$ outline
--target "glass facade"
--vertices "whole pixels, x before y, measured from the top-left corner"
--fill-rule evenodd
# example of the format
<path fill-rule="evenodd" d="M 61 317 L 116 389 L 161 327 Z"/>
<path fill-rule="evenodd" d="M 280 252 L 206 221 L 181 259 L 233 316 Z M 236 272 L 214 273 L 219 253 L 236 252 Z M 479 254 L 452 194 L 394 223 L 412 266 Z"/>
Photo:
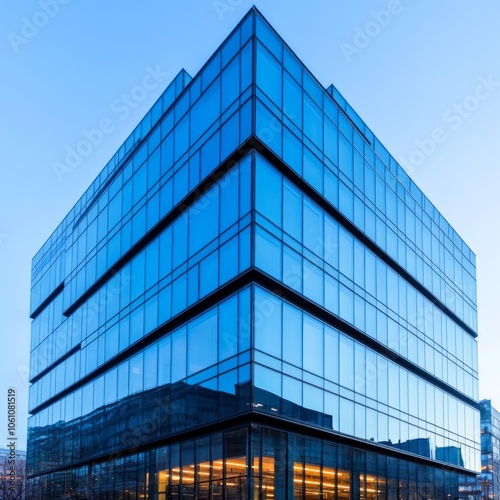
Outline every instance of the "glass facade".
<path fill-rule="evenodd" d="M 35 257 L 32 264 L 30 402 L 28 461 L 30 497 L 45 500 L 60 498 L 352 498 L 462 498 L 480 466 L 480 449 L 477 369 L 475 256 L 333 87 L 324 90 L 257 11 L 253 8 L 195 77 L 181 71 Z"/>
<path fill-rule="evenodd" d="M 482 400 L 480 403 L 481 427 L 481 473 L 478 477 L 478 483 L 477 488 L 482 493 L 481 497 L 489 499 L 500 499 L 500 414 L 492 405 L 490 400 Z"/>

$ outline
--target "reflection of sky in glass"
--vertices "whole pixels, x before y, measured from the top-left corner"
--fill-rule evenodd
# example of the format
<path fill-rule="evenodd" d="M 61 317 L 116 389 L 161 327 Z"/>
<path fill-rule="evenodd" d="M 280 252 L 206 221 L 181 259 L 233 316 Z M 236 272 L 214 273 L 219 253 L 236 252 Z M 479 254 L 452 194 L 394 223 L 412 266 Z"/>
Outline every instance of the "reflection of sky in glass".
<path fill-rule="evenodd" d="M 2 327 L 9 354 L 2 365 L 2 385 L 17 387 L 19 398 L 19 441 L 25 440 L 24 417 L 26 411 L 29 340 L 28 299 L 30 259 L 181 67 L 194 74 L 251 5 L 247 0 L 220 13 L 210 1 L 194 9 L 180 2 L 166 4 L 158 1 L 147 10 L 117 9 L 90 3 L 61 5 L 58 13 L 22 43 L 14 35 L 23 36 L 24 16 L 31 20 L 40 7 L 35 3 L 11 6 L 2 13 L 2 31 L 5 36 L 0 52 L 8 77 L 3 81 L 2 104 L 3 163 L 0 186 L 0 246 Z M 497 158 L 498 104 L 495 67 L 499 46 L 488 34 L 494 32 L 499 6 L 490 0 L 480 6 L 458 6 L 450 0 L 441 3 L 403 1 L 386 26 L 371 32 L 365 28 L 388 3 L 380 1 L 365 10 L 323 0 L 312 7 L 306 3 L 282 1 L 255 3 L 325 86 L 333 82 L 396 158 L 404 159 L 414 179 L 478 255 L 480 347 L 481 374 L 481 396 L 495 398 L 494 352 L 494 300 L 498 273 L 496 263 L 496 228 L 492 219 L 499 211 L 496 191 L 498 170 L 493 168 L 493 158 Z M 52 165 L 62 160 L 95 127 L 103 129 L 101 142 L 74 168 L 64 174 L 60 183 Z M 476 109 L 473 97 L 482 78 L 490 81 L 491 95 L 480 102 Z M 142 83 L 148 66 L 156 70 L 157 80 L 148 79 L 150 90 L 142 93 L 133 89 Z M 357 49 L 346 57 L 346 43 Z"/>

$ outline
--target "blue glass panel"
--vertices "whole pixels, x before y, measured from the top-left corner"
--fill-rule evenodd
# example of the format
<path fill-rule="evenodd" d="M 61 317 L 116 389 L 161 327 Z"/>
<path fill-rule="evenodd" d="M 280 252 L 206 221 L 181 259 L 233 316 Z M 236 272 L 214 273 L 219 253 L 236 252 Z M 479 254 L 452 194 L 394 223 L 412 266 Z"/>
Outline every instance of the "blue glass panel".
<path fill-rule="evenodd" d="M 131 284 L 131 302 L 137 298 L 144 293 L 145 279 L 145 251 L 141 251 L 131 262 L 131 277 L 132 275 Z"/>
<path fill-rule="evenodd" d="M 177 279 L 172 283 L 172 316 L 174 316 L 186 308 L 187 302 L 187 278 L 185 273 Z"/>
<path fill-rule="evenodd" d="M 180 118 L 182 118 L 187 111 L 189 106 L 189 93 L 185 93 L 177 102 L 174 109 L 175 109 L 175 121 L 178 122 Z"/>
<path fill-rule="evenodd" d="M 304 148 L 304 158 L 303 171 L 304 179 L 313 187 L 320 193 L 323 193 L 323 164 L 308 148 Z"/>
<path fill-rule="evenodd" d="M 338 158 L 339 154 L 339 135 L 337 127 L 329 120 L 325 117 L 325 155 L 332 161 L 334 165 L 339 165 L 339 160 Z"/>
<path fill-rule="evenodd" d="M 252 82 L 252 50 L 253 42 L 249 42 L 244 47 L 241 52 L 241 75 L 240 88 L 242 93 Z"/>
<path fill-rule="evenodd" d="M 255 265 L 272 276 L 281 279 L 282 273 L 282 243 L 267 232 L 257 227 L 255 234 Z"/>
<path fill-rule="evenodd" d="M 349 180 L 353 181 L 353 148 L 351 143 L 343 136 L 345 135 L 340 134 L 339 141 L 339 167 L 341 171 L 346 175 Z"/>
<path fill-rule="evenodd" d="M 285 115 L 300 129 L 302 126 L 302 89 L 292 77 L 285 71 L 284 78 L 284 103 L 283 110 Z"/>
<path fill-rule="evenodd" d="M 319 255 L 323 254 L 324 235 L 323 234 L 323 213 L 312 203 L 306 199 L 303 205 L 303 245 Z"/>
<path fill-rule="evenodd" d="M 301 85 L 302 83 L 302 75 L 303 71 L 302 66 L 298 61 L 294 55 L 284 46 L 284 66 L 293 76 Z"/>
<path fill-rule="evenodd" d="M 144 330 L 146 334 L 153 331 L 158 325 L 158 296 L 154 295 L 145 303 L 144 308 Z"/>
<path fill-rule="evenodd" d="M 339 289 L 340 293 L 340 316 L 349 323 L 353 323 L 354 317 L 354 301 L 353 292 L 343 285 L 340 285 Z"/>
<path fill-rule="evenodd" d="M 105 334 L 105 358 L 106 360 L 111 358 L 117 354 L 119 346 L 118 343 L 119 336 L 119 332 L 118 323 L 108 329 Z"/>
<path fill-rule="evenodd" d="M 278 107 L 282 107 L 282 67 L 280 64 L 261 43 L 257 43 L 257 62 L 256 67 L 257 73 L 256 78 L 257 84 Z"/>
<path fill-rule="evenodd" d="M 184 327 L 173 332 L 171 336 L 172 340 L 172 347 L 171 366 L 172 370 L 171 377 L 171 382 L 173 383 L 183 379 L 186 375 L 186 328 Z"/>
<path fill-rule="evenodd" d="M 352 280 L 353 278 L 353 271 L 354 267 L 353 264 L 353 246 L 354 240 L 351 234 L 346 231 L 341 227 L 339 230 L 339 271 L 347 277 Z"/>
<path fill-rule="evenodd" d="M 200 152 L 198 151 L 192 155 L 189 160 L 189 190 L 193 189 L 199 184 L 200 178 Z"/>
<path fill-rule="evenodd" d="M 220 304 L 219 307 L 218 324 L 219 332 L 218 345 L 219 343 L 218 361 L 224 360 L 238 353 L 238 326 L 237 322 L 238 314 L 238 296 L 233 296 Z"/>
<path fill-rule="evenodd" d="M 339 126 L 340 130 L 345 137 L 351 142 L 352 142 L 353 138 L 353 127 L 351 123 L 343 113 L 339 113 Z"/>
<path fill-rule="evenodd" d="M 238 219 L 238 203 L 239 181 L 239 168 L 234 168 L 221 179 L 220 188 L 220 231 L 221 233 L 234 224 Z"/>
<path fill-rule="evenodd" d="M 159 386 L 170 383 L 171 367 L 171 341 L 172 337 L 170 335 L 158 342 L 158 384 Z"/>
<path fill-rule="evenodd" d="M 214 55 L 210 61 L 208 62 L 203 70 L 201 77 L 202 77 L 202 87 L 204 91 L 208 86 L 220 72 L 220 53 L 218 50 Z"/>
<path fill-rule="evenodd" d="M 263 214 L 277 226 L 281 226 L 282 220 L 282 176 L 257 155 L 256 162 L 256 210 Z"/>
<path fill-rule="evenodd" d="M 271 393 L 277 396 L 281 396 L 281 374 L 273 370 L 271 370 L 260 365 L 256 364 L 254 368 L 254 385 L 258 388 Z M 261 397 L 264 395 L 259 394 L 256 399 L 255 404 L 261 404 L 267 400 L 262 400 L 258 399 L 259 395 Z"/>
<path fill-rule="evenodd" d="M 130 328 L 129 321 L 129 317 L 127 316 L 120 321 L 119 334 L 119 349 L 120 351 L 124 349 L 129 346 L 130 342 L 129 343 Z"/>
<path fill-rule="evenodd" d="M 160 245 L 159 256 L 159 260 L 160 270 L 159 277 L 160 279 L 166 276 L 171 272 L 172 268 L 172 228 L 168 227 L 160 236 L 159 241 Z"/>
<path fill-rule="evenodd" d="M 275 357 L 281 357 L 282 340 L 281 336 L 282 330 L 282 301 L 270 294 L 256 287 L 254 294 L 254 314 L 253 318 L 254 322 L 255 348 Z"/>
<path fill-rule="evenodd" d="M 157 376 L 158 366 L 157 362 L 158 354 L 158 347 L 156 343 L 148 347 L 144 352 L 144 390 L 146 390 L 157 386 Z"/>
<path fill-rule="evenodd" d="M 222 74 L 222 86 L 221 90 L 222 94 L 222 112 L 226 110 L 233 101 L 238 97 L 239 93 L 239 74 L 240 70 L 239 63 L 239 57 L 236 57 L 227 67 Z"/>
<path fill-rule="evenodd" d="M 324 336 L 325 343 L 324 344 L 324 375 L 326 379 L 337 384 L 339 381 L 339 333 L 335 330 L 329 327 L 325 327 Z"/>
<path fill-rule="evenodd" d="M 340 181 L 339 186 L 339 209 L 348 219 L 352 221 L 354 219 L 353 214 L 354 209 L 353 202 L 353 194 L 352 189 L 347 186 L 344 182 Z"/>
<path fill-rule="evenodd" d="M 284 303 L 283 306 L 283 360 L 288 362 L 298 367 L 302 367 L 302 347 L 303 343 L 302 336 L 302 312 L 296 308 Z"/>
<path fill-rule="evenodd" d="M 198 101 L 191 109 L 190 113 L 191 143 L 194 144 L 199 138 L 210 126 L 220 114 L 220 80 L 218 79 L 206 90 Z"/>
<path fill-rule="evenodd" d="M 217 335 L 218 331 L 217 318 L 217 309 L 214 308 L 201 316 L 191 321 L 188 326 L 187 361 L 187 376 L 198 372 L 216 363 L 217 361 Z"/>
<path fill-rule="evenodd" d="M 340 352 L 339 356 L 340 364 L 340 385 L 349 389 L 354 389 L 354 343 L 352 339 L 350 339 L 344 335 L 340 335 Z"/>
<path fill-rule="evenodd" d="M 256 35 L 263 43 L 273 54 L 281 63 L 282 60 L 282 52 L 283 44 L 276 35 L 269 27 L 266 23 L 260 16 L 256 16 L 255 20 L 256 24 Z"/>
<path fill-rule="evenodd" d="M 173 148 L 174 140 L 173 131 L 161 142 L 161 177 L 172 167 L 173 161 Z"/>
<path fill-rule="evenodd" d="M 238 237 L 236 236 L 220 247 L 219 284 L 221 285 L 237 275 L 238 271 Z"/>
<path fill-rule="evenodd" d="M 289 182 L 285 180 L 284 185 L 283 214 L 283 229 L 298 241 L 302 241 L 302 193 Z"/>
<path fill-rule="evenodd" d="M 243 352 L 250 347 L 251 335 L 251 291 L 249 287 L 239 293 L 239 352 Z"/>
<path fill-rule="evenodd" d="M 134 215 L 132 220 L 131 243 L 133 244 L 140 240 L 139 239 L 143 237 L 145 233 L 146 223 L 146 206 L 143 206 L 138 213 Z"/>
<path fill-rule="evenodd" d="M 189 254 L 192 256 L 217 236 L 218 232 L 219 192 L 219 185 L 215 185 L 189 209 Z"/>
<path fill-rule="evenodd" d="M 122 198 L 122 193 L 120 192 L 110 201 L 109 205 L 108 214 L 109 214 L 108 219 L 109 229 L 112 229 L 121 218 L 122 216 L 122 210 L 121 206 Z M 91 244 L 87 246 L 90 249 L 95 246 L 95 241 L 93 242 L 86 242 Z"/>
<path fill-rule="evenodd" d="M 154 241 L 150 243 L 146 249 L 145 264 L 146 264 L 145 275 L 145 289 L 148 290 L 152 286 L 158 282 L 159 270 L 159 239 L 155 239 Z"/>
<path fill-rule="evenodd" d="M 82 413 L 85 414 L 89 413 L 92 409 L 93 405 L 93 384 L 92 382 L 88 384 L 87 384 L 83 387 L 82 396 Z"/>
<path fill-rule="evenodd" d="M 221 158 L 224 159 L 237 148 L 239 144 L 239 113 L 237 112 L 223 124 L 221 131 Z"/>
<path fill-rule="evenodd" d="M 130 313 L 130 344 L 134 343 L 138 340 L 143 337 L 144 333 L 144 305 L 143 304 Z"/>
<path fill-rule="evenodd" d="M 304 295 L 321 305 L 324 305 L 323 288 L 324 290 L 323 281 L 323 271 L 315 265 L 311 263 L 305 258 L 303 261 L 303 287 Z"/>
<path fill-rule="evenodd" d="M 257 101 L 256 108 L 256 116 L 255 133 L 266 145 L 280 156 L 282 155 L 282 130 L 283 126 L 281 121 L 276 118 L 260 101 Z"/>
<path fill-rule="evenodd" d="M 284 246 L 283 261 L 283 283 L 293 289 L 301 293 L 302 291 L 303 279 L 302 256 L 287 246 Z"/>
<path fill-rule="evenodd" d="M 174 269 L 180 264 L 186 260 L 187 254 L 187 218 L 182 217 L 176 220 L 173 225 L 173 267 Z"/>
<path fill-rule="evenodd" d="M 218 166 L 220 158 L 219 141 L 219 137 L 220 133 L 216 132 L 204 145 L 202 148 L 201 157 L 201 178 L 204 178 Z"/>
<path fill-rule="evenodd" d="M 171 178 L 167 183 L 163 185 L 160 191 L 160 217 L 162 217 L 168 213 L 171 209 L 173 205 L 173 182 Z"/>
<path fill-rule="evenodd" d="M 130 359 L 130 367 L 129 390 L 129 395 L 143 390 L 143 382 L 144 369 L 143 352 L 141 352 L 136 355 Z"/>
<path fill-rule="evenodd" d="M 302 382 L 296 379 L 283 375 L 283 399 L 291 402 L 297 405 L 302 406 Z M 287 416 L 297 417 L 296 416 L 295 412 L 291 412 L 292 414 Z M 285 416 L 286 414 L 285 410 L 284 412 Z"/>
<path fill-rule="evenodd" d="M 188 191 L 188 164 L 186 163 L 176 172 L 173 178 L 173 204 L 175 205 L 181 201 L 186 195 Z"/>
<path fill-rule="evenodd" d="M 205 258 L 200 262 L 200 298 L 204 296 L 208 293 L 214 290 L 218 285 L 218 252 L 213 252 Z"/>
<path fill-rule="evenodd" d="M 145 194 L 147 189 L 147 163 L 144 163 L 134 175 L 132 180 L 133 184 L 133 197 L 132 202 L 135 206 L 139 201 Z"/>
<path fill-rule="evenodd" d="M 304 132 L 313 143 L 321 150 L 323 149 L 323 114 L 321 110 L 314 102 L 311 98 L 304 94 Z"/>
<path fill-rule="evenodd" d="M 240 109 L 240 143 L 244 142 L 248 138 L 249 138 L 252 132 L 253 119 L 252 118 L 252 107 L 251 102 L 249 99 Z"/>
<path fill-rule="evenodd" d="M 304 89 L 315 102 L 320 109 L 324 108 L 323 107 L 323 102 L 324 90 L 306 70 L 303 74 L 303 83 Z"/>
<path fill-rule="evenodd" d="M 177 125 L 175 129 L 174 154 L 174 161 L 176 161 L 187 151 L 189 144 L 189 116 L 185 116 Z"/>
<path fill-rule="evenodd" d="M 239 234 L 239 272 L 246 270 L 251 264 L 251 240 L 250 242 L 251 231 L 249 227 L 248 227 Z"/>
<path fill-rule="evenodd" d="M 159 219 L 159 207 L 160 197 L 158 191 L 147 203 L 147 210 L 146 227 L 148 232 L 158 221 Z"/>
<path fill-rule="evenodd" d="M 284 161 L 294 170 L 298 173 L 302 175 L 302 163 L 303 157 L 302 153 L 303 145 L 301 141 L 287 128 L 285 126 L 284 132 L 283 155 Z"/>
<path fill-rule="evenodd" d="M 304 407 L 315 411 L 323 414 L 323 390 L 317 387 L 304 383 L 303 386 L 303 405 Z"/>

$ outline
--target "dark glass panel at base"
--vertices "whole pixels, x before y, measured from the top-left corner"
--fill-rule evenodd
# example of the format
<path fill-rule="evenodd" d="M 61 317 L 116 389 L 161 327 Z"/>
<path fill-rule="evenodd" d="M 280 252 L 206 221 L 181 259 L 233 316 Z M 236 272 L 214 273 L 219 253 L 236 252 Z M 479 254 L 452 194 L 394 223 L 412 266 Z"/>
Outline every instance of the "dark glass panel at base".
<path fill-rule="evenodd" d="M 69 499 L 130 499 L 255 500 L 323 499 L 328 500 L 386 499 L 409 500 L 420 498 L 447 499 L 469 499 L 474 476 L 386 455 L 338 443 L 334 435 L 321 439 L 251 423 L 245 425 L 203 435 L 144 452 L 137 452 L 74 469 L 31 478 L 27 498 L 42 500 Z"/>

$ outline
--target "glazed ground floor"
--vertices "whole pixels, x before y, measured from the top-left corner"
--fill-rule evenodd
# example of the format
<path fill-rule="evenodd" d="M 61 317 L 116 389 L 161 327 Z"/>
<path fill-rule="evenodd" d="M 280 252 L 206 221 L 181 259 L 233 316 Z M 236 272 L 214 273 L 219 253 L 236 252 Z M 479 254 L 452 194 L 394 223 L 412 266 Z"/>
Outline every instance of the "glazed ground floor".
<path fill-rule="evenodd" d="M 331 436 L 321 436 L 311 431 L 297 432 L 255 422 L 188 436 L 148 450 L 131 450 L 78 467 L 30 478 L 27 498 L 41 500 L 64 499 L 159 499 L 207 500 L 214 499 L 253 499 L 257 500 L 282 499 L 473 499 L 468 492 L 475 479 L 474 474 L 427 460 L 421 460 L 377 446 L 360 448 Z"/>

